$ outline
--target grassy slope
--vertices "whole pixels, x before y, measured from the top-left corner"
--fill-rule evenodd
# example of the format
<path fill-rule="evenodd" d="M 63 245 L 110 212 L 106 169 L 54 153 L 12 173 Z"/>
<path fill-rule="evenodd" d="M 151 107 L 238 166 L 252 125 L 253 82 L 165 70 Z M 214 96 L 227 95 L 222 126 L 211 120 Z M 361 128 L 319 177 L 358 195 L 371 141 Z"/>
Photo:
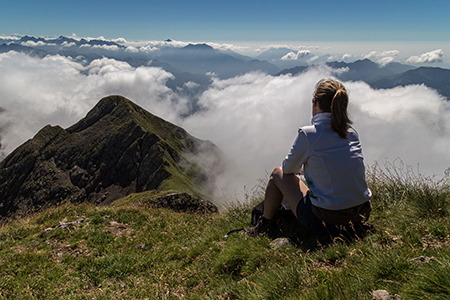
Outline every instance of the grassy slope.
<path fill-rule="evenodd" d="M 317 238 L 300 230 L 299 245 L 273 250 L 268 247 L 270 240 L 264 237 L 252 238 L 239 234 L 231 235 L 227 241 L 222 241 L 222 237 L 228 230 L 248 226 L 251 205 L 234 205 L 224 213 L 213 215 L 191 215 L 136 205 L 142 198 L 156 196 L 150 192 L 129 196 L 107 207 L 64 205 L 4 226 L 0 230 L 0 299 L 15 299 L 201 299 L 371 299 L 371 292 L 378 289 L 386 289 L 392 294 L 399 294 L 404 299 L 448 299 L 450 295 L 450 230 L 448 204 L 449 200 L 448 182 L 438 182 L 432 179 L 411 177 L 409 172 L 373 169 L 369 176 L 374 196 L 373 201 L 374 209 L 370 222 L 375 231 L 363 238 L 346 243 L 339 239 Z M 44 233 L 45 228 L 54 227 L 65 218 L 69 221 L 79 220 L 82 215 L 85 220 L 69 231 L 59 228 Z M 422 255 L 435 258 L 430 263 L 412 263 L 408 260 Z M 252 201 L 258 201 L 257 194 Z"/>
<path fill-rule="evenodd" d="M 206 197 L 210 196 L 199 187 L 203 183 L 199 177 L 194 175 L 199 174 L 199 169 L 205 172 L 209 171 L 204 168 L 185 156 L 185 148 L 189 148 L 188 144 L 194 142 L 190 139 L 196 139 L 183 129 L 152 114 L 146 111 L 129 100 L 122 99 L 128 108 L 128 112 L 133 115 L 133 120 L 137 120 L 138 124 L 146 131 L 155 133 L 162 139 L 161 144 L 166 147 L 172 147 L 185 160 L 191 164 L 191 169 L 186 170 L 182 170 L 169 154 L 165 151 L 164 159 L 168 164 L 165 168 L 172 176 L 161 184 L 160 190 L 172 190 L 180 192 L 187 192 Z M 190 170 L 197 168 L 198 170 Z"/>

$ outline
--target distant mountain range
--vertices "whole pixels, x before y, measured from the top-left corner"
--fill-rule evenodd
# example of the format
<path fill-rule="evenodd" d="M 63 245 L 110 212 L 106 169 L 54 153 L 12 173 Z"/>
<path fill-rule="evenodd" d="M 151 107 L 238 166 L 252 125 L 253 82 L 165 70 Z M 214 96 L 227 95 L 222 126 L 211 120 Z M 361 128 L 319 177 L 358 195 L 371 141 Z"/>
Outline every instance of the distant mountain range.
<path fill-rule="evenodd" d="M 388 76 L 397 75 L 409 70 L 414 69 L 414 67 L 397 63 L 390 63 L 382 67 L 379 64 L 375 63 L 368 59 L 358 60 L 351 63 L 339 62 L 335 61 L 326 63 L 326 65 L 334 69 L 340 69 L 339 75 L 339 79 L 345 81 L 357 81 L 361 80 L 365 82 L 370 83 L 381 78 Z M 281 71 L 276 75 L 287 74 L 289 73 L 295 75 L 302 73 L 311 67 L 316 65 L 311 66 L 301 66 Z"/>
<path fill-rule="evenodd" d="M 167 41 L 165 46 L 156 47 L 147 51 L 130 51 L 129 48 L 114 42 L 101 40 L 89 40 L 84 39 L 78 40 L 62 36 L 55 39 L 47 39 L 25 36 L 20 39 L 0 46 L 0 53 L 12 50 L 33 54 L 42 57 L 48 54 L 56 54 L 73 57 L 82 56 L 87 64 L 96 59 L 107 57 L 128 62 L 132 65 L 136 65 L 137 62 L 144 66 L 154 64 L 162 66 L 175 73 L 174 75 L 186 73 L 206 75 L 208 73 L 213 74 L 220 78 L 228 78 L 244 74 L 253 71 L 262 71 L 271 74 L 281 71 L 278 67 L 268 62 L 241 55 L 229 50 L 225 51 L 216 50 L 210 46 L 203 44 L 190 44 L 184 47 L 173 47 L 170 40 Z M 203 81 L 204 77 L 199 80 Z"/>
<path fill-rule="evenodd" d="M 410 66 L 397 63 L 390 63 L 383 67 L 367 59 L 356 61 L 352 63 L 338 62 L 325 63 L 332 68 L 344 70 L 335 74 L 339 80 L 346 81 L 363 81 L 367 83 L 372 87 L 378 89 L 387 89 L 399 86 L 403 86 L 415 84 L 423 84 L 437 91 L 448 99 L 450 99 L 450 70 L 441 68 L 431 67 L 421 67 L 417 68 Z M 291 74 L 296 75 L 303 73 L 313 66 L 301 66 L 283 70 L 275 75 Z"/>
<path fill-rule="evenodd" d="M 398 86 L 404 86 L 414 84 L 423 84 L 434 89 L 449 99 L 450 99 L 450 70 L 441 68 L 433 67 L 419 67 L 419 68 L 407 71 L 401 74 L 394 75 L 385 77 L 377 80 L 371 83 L 371 87 L 386 89 L 392 88 Z"/>
<path fill-rule="evenodd" d="M 303 72 L 316 65 L 311 65 L 311 58 L 317 64 L 325 64 L 334 69 L 340 69 L 336 76 L 342 81 L 363 81 L 369 84 L 374 88 L 391 88 L 396 86 L 412 84 L 422 84 L 435 89 L 450 100 L 450 77 L 447 69 L 427 67 L 416 67 L 393 62 L 382 66 L 368 59 L 359 60 L 349 63 L 336 61 L 328 62 L 330 55 L 317 56 L 312 51 L 306 50 L 297 51 L 287 48 L 270 49 L 260 54 L 256 59 L 236 53 L 230 50 L 223 51 L 215 49 L 206 44 L 192 44 L 182 47 L 177 47 L 169 40 L 157 47 L 145 50 L 134 48 L 130 48 L 115 42 L 98 39 L 76 39 L 62 36 L 52 39 L 37 38 L 30 36 L 24 36 L 17 40 L 3 40 L 8 43 L 0 44 L 0 52 L 17 51 L 40 57 L 57 54 L 77 58 L 86 65 L 96 59 L 106 57 L 127 62 L 133 67 L 146 66 L 152 66 L 159 67 L 173 74 L 174 78 L 167 82 L 168 87 L 191 98 L 193 102 L 193 108 L 195 112 L 198 95 L 208 88 L 213 77 L 224 79 L 241 75 L 253 71 L 263 72 L 275 76 L 289 73 L 295 75 Z M 196 83 L 188 89 L 184 88 L 188 82 Z"/>
<path fill-rule="evenodd" d="M 181 128 L 151 114 L 132 102 L 120 96 L 111 96 L 103 99 L 81 120 L 67 129 L 48 125 L 40 130 L 34 137 L 17 148 L 0 162 L 0 218 L 14 214 L 21 214 L 58 204 L 62 200 L 74 202 L 88 201 L 92 203 L 107 204 L 128 194 L 150 190 L 169 189 L 201 195 L 208 195 L 214 185 L 215 176 L 223 171 L 225 166 L 223 154 L 213 143 L 195 138 Z M 197 155 L 208 155 L 210 164 L 205 164 L 204 160 L 196 159 Z"/>

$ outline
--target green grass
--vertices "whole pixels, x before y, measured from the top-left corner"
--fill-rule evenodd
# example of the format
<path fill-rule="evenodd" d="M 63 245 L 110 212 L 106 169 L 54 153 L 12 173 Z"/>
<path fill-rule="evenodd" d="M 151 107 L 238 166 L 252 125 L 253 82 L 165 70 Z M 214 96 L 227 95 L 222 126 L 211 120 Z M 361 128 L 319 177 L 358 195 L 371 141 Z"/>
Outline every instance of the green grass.
<path fill-rule="evenodd" d="M 226 242 L 221 239 L 228 230 L 249 226 L 251 208 L 262 197 L 258 192 L 248 195 L 245 204 L 233 204 L 223 212 L 211 215 L 178 213 L 165 209 L 156 209 L 139 205 L 141 198 L 161 195 L 154 191 L 131 195 L 117 201 L 107 208 L 85 204 L 65 204 L 4 225 L 0 229 L 0 299 L 317 299 L 371 299 L 372 290 L 384 289 L 405 299 L 450 299 L 450 251 L 449 192 L 448 177 L 440 180 L 413 174 L 409 168 L 389 165 L 383 168 L 375 166 L 368 173 L 368 181 L 373 192 L 373 210 L 369 223 L 373 230 L 364 236 L 348 239 L 310 236 L 303 228 L 296 231 L 295 246 L 288 246 L 275 250 L 267 247 L 271 240 L 266 237 L 251 238 L 238 233 L 230 235 Z M 45 231 L 67 218 L 67 222 L 78 220 L 83 217 L 83 221 L 68 231 L 61 228 Z M 429 262 L 410 262 L 411 258 L 423 256 L 434 258 Z"/>

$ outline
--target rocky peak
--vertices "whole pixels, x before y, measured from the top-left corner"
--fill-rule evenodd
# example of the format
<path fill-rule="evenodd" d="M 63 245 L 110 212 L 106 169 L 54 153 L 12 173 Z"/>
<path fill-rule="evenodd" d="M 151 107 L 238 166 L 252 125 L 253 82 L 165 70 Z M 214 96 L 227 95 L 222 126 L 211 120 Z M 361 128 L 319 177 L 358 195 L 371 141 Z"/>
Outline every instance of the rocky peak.
<path fill-rule="evenodd" d="M 126 99 L 120 96 L 110 96 L 102 99 L 97 103 L 94 108 L 89 111 L 85 118 L 84 118 L 77 123 L 71 127 L 66 130 L 69 132 L 78 132 L 83 130 L 91 126 L 98 121 L 104 117 L 109 115 L 113 116 L 118 115 L 118 111 L 122 111 L 127 109 L 126 107 L 128 103 Z M 116 108 L 117 110 L 113 112 Z"/>

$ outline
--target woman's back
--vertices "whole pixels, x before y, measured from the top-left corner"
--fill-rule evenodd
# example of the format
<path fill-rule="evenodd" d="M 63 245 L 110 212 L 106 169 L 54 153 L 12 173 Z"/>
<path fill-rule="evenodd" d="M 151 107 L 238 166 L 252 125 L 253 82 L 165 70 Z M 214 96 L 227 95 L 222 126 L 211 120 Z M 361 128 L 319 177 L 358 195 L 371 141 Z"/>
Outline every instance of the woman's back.
<path fill-rule="evenodd" d="M 311 191 L 311 200 L 314 206 L 332 210 L 341 210 L 359 205 L 370 199 L 370 193 L 367 188 L 365 180 L 365 170 L 361 146 L 357 132 L 353 127 L 349 127 L 346 140 L 342 138 L 331 128 L 331 116 L 327 113 L 322 113 L 316 115 L 313 119 L 314 124 L 311 126 L 306 126 L 300 129 L 299 136 L 302 132 L 308 141 L 303 145 L 308 145 L 307 154 L 303 162 L 296 162 L 304 164 L 304 173 L 308 186 Z"/>

